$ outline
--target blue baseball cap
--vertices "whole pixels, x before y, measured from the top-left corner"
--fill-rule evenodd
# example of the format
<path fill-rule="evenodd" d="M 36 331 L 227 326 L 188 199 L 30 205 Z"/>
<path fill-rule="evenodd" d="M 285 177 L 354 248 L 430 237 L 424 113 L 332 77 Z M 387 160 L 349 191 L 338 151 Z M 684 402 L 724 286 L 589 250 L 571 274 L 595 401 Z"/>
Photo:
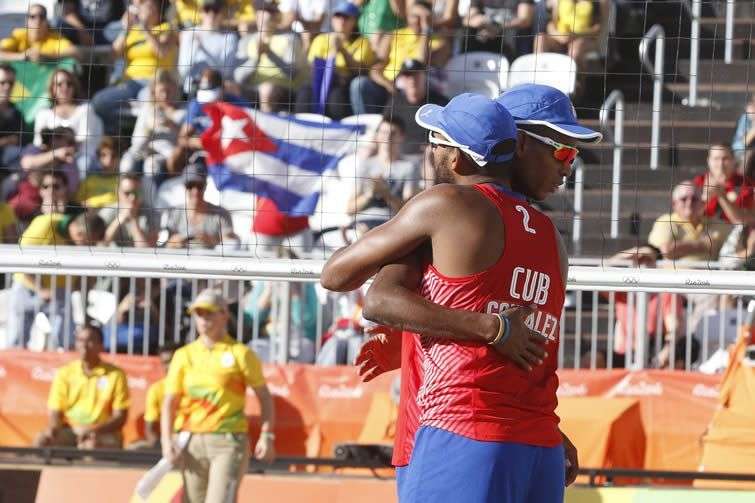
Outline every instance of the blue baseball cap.
<path fill-rule="evenodd" d="M 575 109 L 569 97 L 557 89 L 550 86 L 538 84 L 521 84 L 510 89 L 498 97 L 496 101 L 507 108 L 513 117 L 517 125 L 542 125 L 550 128 L 562 134 L 586 143 L 596 143 L 602 141 L 602 134 L 583 126 L 578 123 Z"/>
<path fill-rule="evenodd" d="M 415 117 L 417 124 L 424 128 L 441 134 L 455 146 L 470 156 L 481 167 L 490 162 L 505 162 L 513 158 L 514 152 L 495 155 L 493 151 L 494 147 L 504 140 L 516 140 L 517 134 L 516 125 L 510 113 L 502 104 L 478 94 L 465 93 L 456 96 L 444 107 L 433 104 L 425 104 L 417 110 Z"/>
<path fill-rule="evenodd" d="M 341 0 L 335 7 L 332 12 L 333 16 L 334 15 L 338 14 L 356 18 L 360 17 L 360 11 L 359 7 L 352 3 L 346 0 Z"/>

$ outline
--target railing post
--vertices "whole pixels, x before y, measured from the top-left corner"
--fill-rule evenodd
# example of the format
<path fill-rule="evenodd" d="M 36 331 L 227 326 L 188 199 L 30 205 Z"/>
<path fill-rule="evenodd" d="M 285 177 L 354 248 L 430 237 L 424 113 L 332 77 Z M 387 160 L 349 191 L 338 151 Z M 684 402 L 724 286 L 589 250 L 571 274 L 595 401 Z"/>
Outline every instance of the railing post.
<path fill-rule="evenodd" d="M 572 239 L 574 256 L 581 254 L 581 233 L 582 223 L 583 201 L 584 169 L 583 163 L 581 159 L 577 159 L 574 164 L 575 175 L 574 182 L 574 201 L 573 205 L 574 211 L 574 216 L 572 232 Z"/>
<path fill-rule="evenodd" d="M 726 64 L 731 64 L 733 59 L 733 48 L 734 26 L 734 8 L 735 4 L 734 0 L 726 0 L 725 21 L 725 49 L 724 60 Z"/>
<path fill-rule="evenodd" d="M 691 24 L 690 59 L 689 93 L 687 106 L 694 107 L 697 103 L 697 90 L 698 74 L 699 52 L 700 27 L 701 5 L 701 0 L 692 0 L 691 5 Z"/>
<path fill-rule="evenodd" d="M 665 31 L 661 25 L 656 24 L 646 33 L 641 42 L 639 48 L 640 58 L 648 71 L 652 71 L 654 83 L 653 90 L 652 121 L 651 137 L 650 168 L 655 171 L 658 167 L 660 135 L 660 126 L 662 107 L 662 99 L 664 71 Z M 647 58 L 648 54 L 650 43 L 655 41 L 655 54 L 654 63 L 652 66 Z"/>
<path fill-rule="evenodd" d="M 624 111 L 624 98 L 623 93 L 619 90 L 613 90 L 604 103 L 600 111 L 600 116 L 601 130 L 608 131 L 608 124 L 611 108 L 615 108 L 615 115 L 613 139 L 613 160 L 612 183 L 611 216 L 610 237 L 614 239 L 618 237 L 620 193 L 623 145 Z"/>

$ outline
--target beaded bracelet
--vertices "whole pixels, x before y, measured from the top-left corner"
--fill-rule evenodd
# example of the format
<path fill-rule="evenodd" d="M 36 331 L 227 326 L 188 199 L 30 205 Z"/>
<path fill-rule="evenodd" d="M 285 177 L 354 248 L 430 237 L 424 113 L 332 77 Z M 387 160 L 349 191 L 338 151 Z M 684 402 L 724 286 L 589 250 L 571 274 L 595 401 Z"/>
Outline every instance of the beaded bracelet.
<path fill-rule="evenodd" d="M 489 344 L 493 346 L 496 346 L 504 344 L 510 335 L 510 319 L 506 316 L 499 313 L 496 313 L 500 323 L 498 332 L 496 336 Z"/>

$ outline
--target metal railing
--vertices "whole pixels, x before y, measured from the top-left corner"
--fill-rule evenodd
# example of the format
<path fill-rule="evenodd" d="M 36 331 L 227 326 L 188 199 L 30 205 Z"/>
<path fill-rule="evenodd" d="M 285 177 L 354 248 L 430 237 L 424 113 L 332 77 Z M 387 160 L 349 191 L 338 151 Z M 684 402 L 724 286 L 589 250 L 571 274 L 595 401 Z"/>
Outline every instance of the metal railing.
<path fill-rule="evenodd" d="M 727 64 L 731 64 L 733 59 L 733 48 L 734 26 L 734 14 L 735 0 L 726 0 L 725 15 L 725 39 L 724 62 Z"/>
<path fill-rule="evenodd" d="M 645 67 L 653 76 L 653 99 L 652 110 L 650 168 L 654 170 L 658 168 L 660 133 L 664 71 L 665 31 L 661 25 L 655 24 L 644 36 L 639 45 L 639 57 Z M 649 59 L 649 53 L 650 45 L 655 41 L 655 55 L 653 64 Z"/>
<path fill-rule="evenodd" d="M 614 90 L 609 95 L 603 104 L 600 110 L 600 118 L 601 130 L 608 133 L 609 131 L 608 125 L 611 109 L 615 109 L 615 115 L 612 139 L 613 143 L 613 156 L 611 214 L 610 237 L 614 239 L 618 237 L 620 193 L 622 162 L 623 144 L 624 116 L 624 94 L 619 90 Z"/>
<path fill-rule="evenodd" d="M 699 63 L 700 27 L 701 8 L 702 4 L 701 0 L 692 0 L 690 12 L 691 18 L 690 51 L 689 93 L 687 103 L 691 107 L 697 106 L 698 69 Z"/>
<path fill-rule="evenodd" d="M 572 232 L 573 254 L 580 255 L 582 242 L 581 241 L 583 210 L 584 184 L 584 163 L 579 157 L 574 163 L 573 167 L 574 171 L 573 210 L 574 214 L 572 226 Z"/>
<path fill-rule="evenodd" d="M 342 363 L 328 356 L 325 345 L 362 337 L 359 316 L 360 294 L 332 294 L 311 283 L 318 279 L 323 262 L 311 260 L 256 259 L 242 256 L 199 256 L 162 254 L 124 253 L 103 252 L 71 253 L 58 249 L 56 254 L 0 249 L 0 271 L 6 271 L 0 306 L 9 311 L 19 304 L 12 296 L 24 293 L 8 271 L 30 273 L 39 287 L 53 271 L 60 281 L 51 278 L 51 301 L 30 304 L 28 337 L 15 338 L 6 328 L 4 347 L 32 344 L 38 350 L 72 347 L 74 326 L 89 317 L 105 327 L 108 351 L 147 355 L 167 341 L 188 342 L 197 337 L 193 321 L 186 313 L 186 307 L 199 290 L 209 285 L 224 290 L 232 310 L 231 334 L 255 349 L 264 360 L 283 363 L 289 361 L 329 364 Z M 696 363 L 708 360 L 717 350 L 728 345 L 746 319 L 745 296 L 755 295 L 755 274 L 741 271 L 646 269 L 571 265 L 567 283 L 568 301 L 561 316 L 559 362 L 560 368 L 640 368 L 673 364 L 684 369 L 696 369 Z M 671 313 L 676 318 L 671 327 L 665 316 Z M 673 342 L 664 347 L 665 335 Z"/>

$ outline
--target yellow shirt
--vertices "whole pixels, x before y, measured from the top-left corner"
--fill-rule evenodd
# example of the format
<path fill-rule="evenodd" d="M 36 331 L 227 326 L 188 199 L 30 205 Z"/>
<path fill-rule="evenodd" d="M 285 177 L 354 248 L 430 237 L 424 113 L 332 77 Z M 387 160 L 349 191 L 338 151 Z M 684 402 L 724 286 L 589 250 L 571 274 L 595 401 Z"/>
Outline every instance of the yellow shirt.
<path fill-rule="evenodd" d="M 674 213 L 661 215 L 655 222 L 648 237 L 648 243 L 658 248 L 673 242 L 695 241 L 704 236 L 712 242 L 711 255 L 704 253 L 693 254 L 680 258 L 686 260 L 716 260 L 719 251 L 728 234 L 731 227 L 722 222 L 714 222 L 705 218 L 696 226 Z"/>
<path fill-rule="evenodd" d="M 91 375 L 85 375 L 83 368 L 83 361 L 76 360 L 58 369 L 53 380 L 48 400 L 48 409 L 62 412 L 67 423 L 72 427 L 102 424 L 111 418 L 114 410 L 128 410 L 130 403 L 126 376 L 121 369 L 111 364 L 103 362 L 92 370 Z"/>
<path fill-rule="evenodd" d="M 90 208 L 99 208 L 115 206 L 118 201 L 117 193 L 118 181 L 118 175 L 91 174 L 80 184 L 75 197 L 77 201 Z"/>
<path fill-rule="evenodd" d="M 0 49 L 5 51 L 21 53 L 32 47 L 37 48 L 42 55 L 54 57 L 59 56 L 61 51 L 67 51 L 73 47 L 71 42 L 55 32 L 50 32 L 46 38 L 40 41 L 31 42 L 28 37 L 28 32 L 26 28 L 17 28 L 12 31 L 10 36 L 0 41 Z"/>
<path fill-rule="evenodd" d="M 249 0 L 226 0 L 224 3 L 225 18 L 237 20 L 241 22 L 250 22 L 255 20 L 255 10 L 253 6 L 253 2 Z M 178 19 L 181 25 L 186 26 L 192 26 L 200 24 L 201 20 L 201 16 L 199 4 L 198 0 L 176 0 L 175 5 Z"/>
<path fill-rule="evenodd" d="M 368 40 L 365 37 L 359 36 L 346 44 L 345 49 L 359 65 L 355 68 L 350 68 L 347 63 L 345 57 L 340 52 L 336 55 L 335 62 L 335 69 L 346 78 L 356 73 L 365 73 L 375 61 L 375 55 Z M 308 58 L 311 64 L 316 58 L 327 59 L 331 49 L 335 45 L 333 37 L 329 34 L 320 34 L 313 40 L 309 50 Z"/>
<path fill-rule="evenodd" d="M 34 218 L 23 234 L 19 241 L 20 246 L 41 246 L 64 245 L 70 244 L 68 240 L 58 231 L 59 224 L 65 215 L 56 213 L 48 215 L 40 215 Z M 16 273 L 14 277 L 16 281 L 20 282 L 29 289 L 33 289 L 35 284 L 23 273 Z M 50 288 L 51 282 L 51 277 L 47 275 L 42 275 L 40 283 L 41 288 Z M 65 276 L 57 276 L 56 284 L 57 288 L 65 288 Z"/>
<path fill-rule="evenodd" d="M 286 72 L 276 65 L 267 53 L 263 54 L 256 63 L 256 70 L 251 84 L 256 85 L 265 82 L 270 82 L 289 89 L 296 89 L 306 81 L 308 69 L 306 55 L 300 39 L 292 33 L 277 33 L 270 36 L 269 51 L 288 64 L 293 66 L 291 72 Z M 258 36 L 253 36 L 249 38 L 246 55 L 254 60 L 258 54 Z"/>
<path fill-rule="evenodd" d="M 246 387 L 259 387 L 265 384 L 260 361 L 250 349 L 226 335 L 223 340 L 209 348 L 199 339 L 177 350 L 171 362 L 165 385 L 165 393 L 173 394 L 180 398 L 177 416 L 181 421 L 183 430 L 198 433 L 247 433 L 248 425 L 244 412 Z"/>
<path fill-rule="evenodd" d="M 161 409 L 164 397 L 165 377 L 155 382 L 149 387 L 146 395 L 146 399 L 144 417 L 144 422 L 158 422 L 161 414 Z"/>
<path fill-rule="evenodd" d="M 17 221 L 15 214 L 13 210 L 8 204 L 0 202 L 0 236 L 2 236 L 2 231 L 7 227 L 11 225 L 16 225 Z"/>
<path fill-rule="evenodd" d="M 420 55 L 424 38 L 416 34 L 411 28 L 407 27 L 393 31 L 391 35 L 392 39 L 388 57 L 388 63 L 384 71 L 384 76 L 392 82 L 398 76 L 401 66 L 406 60 L 413 59 L 420 59 Z M 432 36 L 430 44 L 430 51 L 438 49 L 443 42 L 439 39 Z"/>
<path fill-rule="evenodd" d="M 558 15 L 557 29 L 559 33 L 574 33 L 576 34 L 585 33 L 593 26 L 593 11 L 594 9 L 592 0 L 559 0 L 557 7 L 557 17 Z"/>
<path fill-rule="evenodd" d="M 147 40 L 144 30 L 137 27 L 133 27 L 127 32 L 125 43 L 125 60 L 126 66 L 124 73 L 126 78 L 137 80 L 153 79 L 157 70 L 161 68 L 173 68 L 175 65 L 176 53 L 176 48 L 172 47 L 162 58 L 158 57 L 150 43 Z M 167 23 L 162 23 L 152 29 L 152 33 L 155 37 L 159 37 L 164 34 L 170 31 L 172 27 Z"/>

